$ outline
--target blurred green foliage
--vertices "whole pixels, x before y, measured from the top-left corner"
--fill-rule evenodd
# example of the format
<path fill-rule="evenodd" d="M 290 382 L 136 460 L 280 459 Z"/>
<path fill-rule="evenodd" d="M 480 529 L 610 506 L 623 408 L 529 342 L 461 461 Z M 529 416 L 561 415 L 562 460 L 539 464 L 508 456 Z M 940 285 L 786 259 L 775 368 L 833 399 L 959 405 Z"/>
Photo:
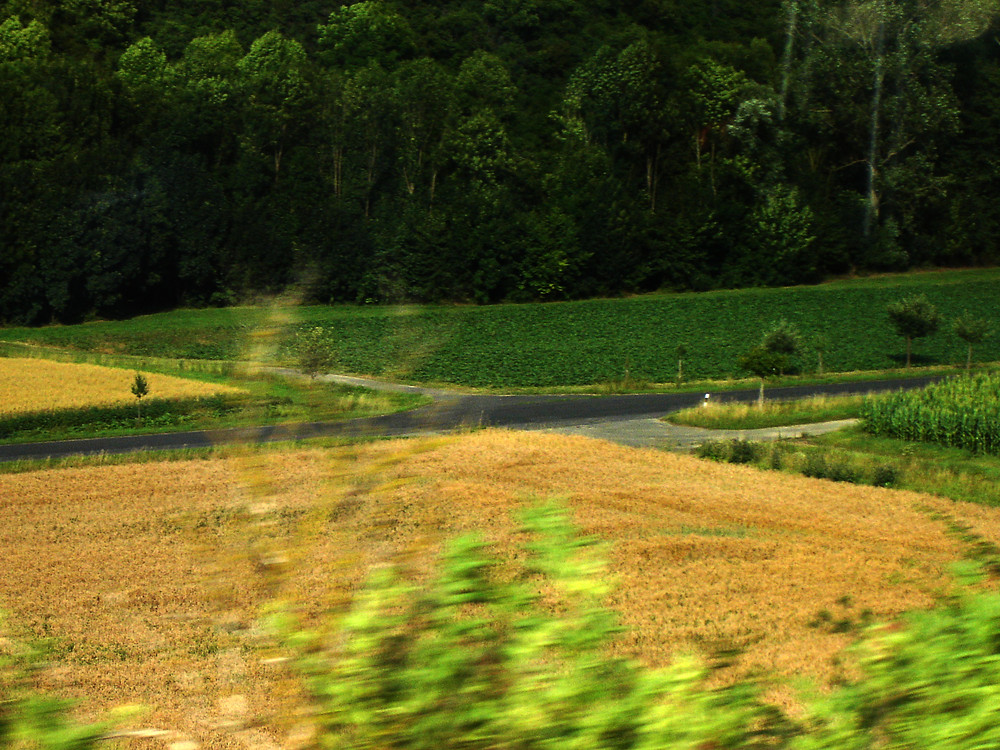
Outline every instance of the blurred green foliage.
<path fill-rule="evenodd" d="M 107 731 L 108 724 L 80 724 L 70 717 L 71 702 L 38 694 L 29 687 L 29 674 L 42 663 L 38 652 L 23 644 L 6 637 L 5 629 L 0 629 L 0 748 L 15 750 L 87 750 L 96 746 Z"/>
<path fill-rule="evenodd" d="M 978 568 L 965 568 L 966 586 L 938 609 L 909 615 L 891 626 L 871 626 L 846 658 L 848 678 L 831 690 L 804 697 L 795 720 L 761 701 L 752 683 L 710 688 L 697 661 L 679 658 L 666 670 L 650 670 L 608 651 L 619 629 L 604 602 L 612 587 L 595 541 L 576 536 L 563 511 L 550 504 L 527 513 L 524 528 L 532 542 L 509 563 L 499 564 L 476 538 L 464 537 L 449 544 L 430 580 L 417 582 L 388 567 L 374 574 L 332 632 L 306 631 L 284 610 L 275 615 L 271 623 L 291 653 L 311 699 L 319 746 L 327 748 L 657 748 L 785 748 L 789 750 L 935 747 L 952 750 L 995 747 L 1000 738 L 995 712 L 1000 696 L 1000 594 L 972 594 Z"/>
<path fill-rule="evenodd" d="M 705 690 L 705 670 L 691 659 L 679 659 L 668 670 L 648 671 L 629 659 L 609 656 L 608 649 L 619 628 L 603 601 L 610 590 L 608 574 L 594 541 L 575 535 L 563 512 L 549 505 L 527 514 L 525 528 L 534 541 L 518 559 L 516 572 L 501 568 L 477 539 L 465 537 L 450 543 L 432 580 L 417 584 L 386 568 L 374 574 L 335 634 L 325 637 L 301 630 L 285 617 L 276 620 L 313 700 L 322 746 L 334 748 L 605 748 L 764 747 L 782 732 L 783 722 L 773 723 L 778 713 L 764 707 L 746 687 Z"/>

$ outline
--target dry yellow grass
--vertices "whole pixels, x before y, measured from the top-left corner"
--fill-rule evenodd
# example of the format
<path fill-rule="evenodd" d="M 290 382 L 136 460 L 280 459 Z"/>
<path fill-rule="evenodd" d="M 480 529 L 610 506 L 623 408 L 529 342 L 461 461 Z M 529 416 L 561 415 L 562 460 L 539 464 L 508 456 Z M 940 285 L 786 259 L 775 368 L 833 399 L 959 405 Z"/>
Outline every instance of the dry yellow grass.
<path fill-rule="evenodd" d="M 30 358 L 0 358 L 0 415 L 93 406 L 103 406 L 134 403 L 135 399 L 130 390 L 134 377 L 134 371 L 84 364 L 77 364 Z M 153 373 L 142 373 L 147 380 L 150 398 L 175 399 L 239 392 L 236 388 Z"/>
<path fill-rule="evenodd" d="M 400 556 L 419 568 L 426 564 L 444 537 L 476 529 L 506 555 L 518 543 L 515 514 L 531 497 L 561 495 L 583 530 L 611 541 L 611 566 L 621 586 L 613 601 L 630 633 L 618 648 L 655 666 L 679 652 L 737 645 L 744 650 L 729 675 L 766 671 L 828 680 L 836 674 L 832 660 L 852 636 L 810 624 L 821 610 L 853 618 L 866 607 L 884 621 L 907 609 L 927 606 L 952 585 L 946 567 L 961 554 L 960 545 L 928 511 L 937 510 L 1000 543 L 1000 512 L 902 492 L 850 486 L 699 461 L 691 457 L 621 448 L 584 438 L 490 431 L 460 437 L 396 441 L 326 450 L 301 450 L 190 462 L 51 470 L 0 477 L 0 604 L 27 633 L 57 639 L 52 668 L 42 672 L 41 685 L 62 695 L 89 696 L 88 711 L 135 701 L 153 707 L 145 724 L 171 730 L 168 741 L 192 738 L 211 747 L 259 747 L 294 733 L 287 710 L 294 689 L 279 665 L 265 664 L 254 640 L 254 623 L 263 605 L 276 597 L 295 602 L 306 618 L 341 608 L 370 565 Z"/>

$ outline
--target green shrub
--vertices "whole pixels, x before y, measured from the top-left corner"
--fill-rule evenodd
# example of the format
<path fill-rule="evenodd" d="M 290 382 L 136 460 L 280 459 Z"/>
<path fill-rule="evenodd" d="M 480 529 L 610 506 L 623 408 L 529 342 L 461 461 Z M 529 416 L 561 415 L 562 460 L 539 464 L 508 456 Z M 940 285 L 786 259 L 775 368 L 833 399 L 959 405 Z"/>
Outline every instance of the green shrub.
<path fill-rule="evenodd" d="M 294 341 L 294 349 L 297 364 L 303 373 L 314 379 L 317 375 L 331 367 L 334 361 L 333 351 L 334 351 L 330 332 L 321 326 L 312 326 L 296 331 Z"/>
<path fill-rule="evenodd" d="M 612 613 L 601 604 L 608 591 L 607 572 L 591 541 L 575 536 L 561 512 L 548 508 L 529 514 L 527 529 L 537 539 L 513 576 L 484 554 L 483 543 L 467 537 L 450 544 L 433 579 L 419 586 L 405 580 L 398 572 L 383 570 L 373 576 L 332 639 L 304 632 L 280 616 L 278 622 L 312 699 L 323 748 L 405 748 L 435 750 L 446 748 L 603 748 L 665 750 L 672 748 L 748 748 L 769 746 L 780 736 L 782 725 L 778 712 L 766 710 L 745 687 L 710 690 L 703 685 L 704 671 L 692 660 L 680 660 L 665 671 L 646 671 L 630 660 L 609 656 L 608 645 L 619 631 Z"/>
<path fill-rule="evenodd" d="M 885 487 L 892 487 L 896 485 L 899 480 L 900 473 L 897 467 L 890 464 L 879 464 L 874 467 L 871 480 L 872 486 Z"/>
<path fill-rule="evenodd" d="M 816 451 L 812 451 L 806 454 L 802 467 L 801 472 L 804 476 L 815 478 L 827 478 L 827 464 L 825 455 L 821 452 Z"/>
<path fill-rule="evenodd" d="M 724 463 L 747 464 L 756 462 L 764 455 L 764 449 L 762 445 L 753 441 L 742 439 L 729 439 L 727 440 L 710 440 L 696 447 L 694 452 L 696 456 Z"/>
<path fill-rule="evenodd" d="M 852 464 L 848 459 L 843 458 L 839 458 L 835 460 L 827 461 L 825 477 L 831 481 L 852 483 L 855 484 L 862 482 L 862 473 L 859 468 Z"/>
<path fill-rule="evenodd" d="M 712 460 L 719 462 L 728 462 L 730 453 L 728 441 L 722 440 L 708 440 L 694 448 L 694 453 L 697 457 Z"/>
<path fill-rule="evenodd" d="M 799 735 L 790 745 L 796 750 L 835 748 L 842 750 L 929 748 L 936 750 L 967 750 L 1000 747 L 1000 724 L 997 720 L 1000 692 L 1000 595 L 994 594 L 965 595 L 942 609 L 912 614 L 900 625 L 869 631 L 869 637 L 854 651 L 860 677 L 810 705 Z"/>
<path fill-rule="evenodd" d="M 747 464 L 755 462 L 760 457 L 761 451 L 761 445 L 755 442 L 743 439 L 732 439 L 729 445 L 729 462 L 737 464 Z"/>
<path fill-rule="evenodd" d="M 785 463 L 784 456 L 784 450 L 780 443 L 776 442 L 772 445 L 768 455 L 768 467 L 772 470 L 779 471 L 783 468 Z"/>

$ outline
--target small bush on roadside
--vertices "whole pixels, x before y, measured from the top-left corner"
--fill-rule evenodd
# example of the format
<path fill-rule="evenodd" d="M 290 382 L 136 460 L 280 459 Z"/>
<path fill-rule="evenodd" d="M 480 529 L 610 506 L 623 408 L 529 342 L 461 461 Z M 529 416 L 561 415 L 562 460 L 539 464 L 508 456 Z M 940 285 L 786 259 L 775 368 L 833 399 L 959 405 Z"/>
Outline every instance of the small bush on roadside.
<path fill-rule="evenodd" d="M 899 469 L 891 464 L 877 464 L 873 466 L 852 459 L 848 456 L 836 455 L 831 456 L 822 451 L 812 451 L 787 456 L 788 450 L 780 441 L 770 445 L 741 439 L 707 441 L 695 449 L 695 456 L 725 463 L 744 464 L 755 464 L 759 467 L 777 471 L 788 470 L 813 478 L 826 479 L 832 481 L 886 487 L 896 486 L 900 478 Z"/>
<path fill-rule="evenodd" d="M 783 468 L 785 463 L 784 454 L 784 450 L 779 442 L 775 442 L 771 447 L 771 449 L 768 454 L 768 467 L 772 470 L 779 471 Z"/>
<path fill-rule="evenodd" d="M 695 447 L 694 454 L 698 457 L 720 462 L 728 462 L 730 453 L 728 441 L 722 440 L 709 440 Z"/>
<path fill-rule="evenodd" d="M 899 472 L 898 468 L 890 464 L 877 464 L 874 468 L 872 473 L 871 484 L 878 487 L 892 487 L 896 485 L 899 480 Z"/>
<path fill-rule="evenodd" d="M 726 440 L 710 440 L 696 447 L 694 452 L 696 456 L 724 463 L 747 464 L 757 462 L 764 454 L 764 447 L 759 443 L 743 439 L 730 439 Z"/>
<path fill-rule="evenodd" d="M 736 464 L 748 464 L 757 461 L 760 456 L 762 446 L 758 443 L 743 439 L 735 439 L 730 441 L 729 452 L 729 462 Z"/>
<path fill-rule="evenodd" d="M 806 454 L 801 470 L 801 473 L 805 476 L 815 478 L 827 478 L 827 464 L 825 455 L 820 452 L 813 451 Z"/>
<path fill-rule="evenodd" d="M 843 482 L 855 484 L 862 483 L 863 475 L 859 468 L 850 462 L 848 459 L 842 457 L 831 461 L 827 461 L 825 478 L 837 482 Z"/>

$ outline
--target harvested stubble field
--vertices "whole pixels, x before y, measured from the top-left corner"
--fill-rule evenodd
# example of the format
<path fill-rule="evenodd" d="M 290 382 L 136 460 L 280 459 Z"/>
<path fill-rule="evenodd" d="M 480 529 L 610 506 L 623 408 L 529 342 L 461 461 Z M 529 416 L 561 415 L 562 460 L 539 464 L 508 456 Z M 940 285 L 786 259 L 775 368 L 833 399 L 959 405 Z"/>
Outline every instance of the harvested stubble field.
<path fill-rule="evenodd" d="M 31 358 L 0 358 L 0 415 L 4 415 L 95 406 L 109 406 L 134 403 L 135 399 L 130 390 L 134 377 L 134 371 L 84 364 L 78 364 Z M 225 393 L 239 393 L 238 389 L 227 386 L 154 373 L 143 373 L 148 383 L 150 398 L 175 399 L 209 396 Z"/>
<path fill-rule="evenodd" d="M 910 493 L 844 485 L 705 462 L 687 456 L 622 448 L 580 437 L 485 431 L 471 435 L 383 442 L 339 448 L 254 452 L 213 459 L 37 471 L 0 477 L 0 546 L 6 553 L 0 572 L 0 606 L 9 610 L 17 634 L 53 637 L 52 663 L 38 676 L 42 687 L 62 695 L 87 697 L 86 712 L 124 703 L 142 703 L 152 707 L 142 724 L 170 730 L 164 741 L 194 740 L 211 747 L 295 746 L 295 687 L 255 638 L 255 621 L 263 606 L 274 598 L 292 602 L 306 620 L 341 609 L 370 566 L 393 559 L 421 571 L 444 537 L 476 529 L 504 556 L 518 548 L 517 511 L 534 497 L 562 496 L 581 529 L 610 541 L 609 558 L 620 587 L 612 602 L 630 631 L 618 647 L 652 665 L 663 665 L 675 653 L 737 647 L 744 651 L 724 674 L 735 676 L 764 671 L 832 680 L 838 673 L 832 659 L 853 638 L 836 620 L 856 620 L 866 608 L 883 621 L 907 609 L 929 606 L 952 585 L 947 569 L 963 549 L 934 511 L 961 522 L 989 540 L 1000 543 L 1000 511 Z"/>

